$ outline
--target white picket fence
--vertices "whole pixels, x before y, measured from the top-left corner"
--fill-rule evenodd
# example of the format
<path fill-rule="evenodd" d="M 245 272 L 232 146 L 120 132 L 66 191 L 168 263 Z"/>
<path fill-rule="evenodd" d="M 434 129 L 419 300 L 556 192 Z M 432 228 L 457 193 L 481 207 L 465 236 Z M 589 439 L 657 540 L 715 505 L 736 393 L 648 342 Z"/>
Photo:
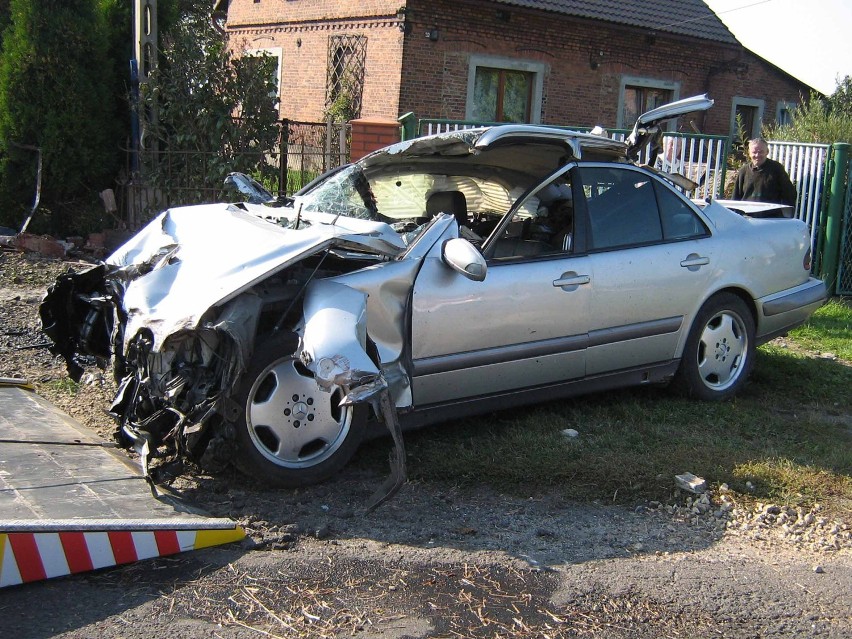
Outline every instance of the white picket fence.
<path fill-rule="evenodd" d="M 688 197 L 704 199 L 710 197 L 720 197 L 724 191 L 725 171 L 728 150 L 727 139 L 722 136 L 714 136 L 695 134 L 665 133 L 662 142 L 663 149 L 657 159 L 657 167 L 666 172 L 678 173 L 698 184 L 698 188 L 687 192 Z"/>
<path fill-rule="evenodd" d="M 663 137 L 663 149 L 657 160 L 657 167 L 665 171 L 680 173 L 700 186 L 686 194 L 693 198 L 724 197 L 726 166 L 729 145 L 726 136 L 674 133 L 665 133 Z M 810 229 L 812 246 L 816 247 L 816 238 L 819 232 L 820 214 L 826 167 L 830 154 L 831 145 L 791 142 L 769 141 L 769 156 L 785 166 L 798 193 L 795 216 L 807 223 Z M 422 136 L 489 125 L 494 123 L 437 119 L 420 119 L 417 134 Z M 624 130 L 613 130 L 608 133 L 614 139 L 623 141 L 629 132 Z M 586 131 L 583 127 L 560 127 Z M 647 151 L 641 161 L 647 162 Z"/>
<path fill-rule="evenodd" d="M 798 196 L 794 215 L 808 224 L 811 234 L 811 245 L 815 246 L 818 233 L 826 167 L 830 153 L 831 145 L 776 141 L 769 141 L 769 156 L 784 166 L 797 190 Z"/>

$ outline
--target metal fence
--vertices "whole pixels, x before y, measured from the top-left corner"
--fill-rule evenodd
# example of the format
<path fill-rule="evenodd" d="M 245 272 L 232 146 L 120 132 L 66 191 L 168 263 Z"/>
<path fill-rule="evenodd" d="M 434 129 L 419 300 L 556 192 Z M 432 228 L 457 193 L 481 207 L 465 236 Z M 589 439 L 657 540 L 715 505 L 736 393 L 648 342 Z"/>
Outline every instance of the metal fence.
<path fill-rule="evenodd" d="M 668 132 L 663 134 L 662 151 L 656 160 L 656 166 L 665 172 L 679 173 L 698 185 L 695 189 L 685 192 L 689 197 L 704 199 L 710 197 L 722 197 L 725 188 L 729 139 L 725 136 Z M 619 132 L 612 137 L 624 140 L 629 132 Z M 644 163 L 649 161 L 648 150 L 644 149 L 641 159 Z"/>
<path fill-rule="evenodd" d="M 329 170 L 345 164 L 349 161 L 349 153 L 351 138 L 351 125 L 347 123 L 313 123 L 285 121 L 288 126 L 282 128 L 281 148 L 286 149 L 281 176 L 281 184 L 285 184 L 284 178 L 286 175 L 286 184 L 284 191 L 278 190 L 281 195 L 294 193 L 316 177 Z"/>
<path fill-rule="evenodd" d="M 224 180 L 229 172 L 236 171 L 246 173 L 264 185 L 271 192 L 280 196 L 292 194 L 319 175 L 349 161 L 350 124 L 301 122 L 284 120 L 279 123 L 278 141 L 274 148 L 262 151 L 236 151 L 226 148 L 216 152 L 187 151 L 176 148 L 166 142 L 138 151 L 133 164 L 131 152 L 127 151 L 129 179 L 118 182 L 116 196 L 120 214 L 129 228 L 137 228 L 162 210 L 175 206 L 237 199 L 224 190 Z M 129 170 L 131 165 L 139 167 L 136 171 Z"/>
<path fill-rule="evenodd" d="M 816 247 L 820 224 L 820 213 L 822 205 L 822 195 L 825 187 L 826 167 L 831 145 L 776 141 L 769 141 L 769 156 L 783 165 L 796 188 L 798 196 L 794 215 L 807 223 L 810 229 L 812 247 Z"/>
<path fill-rule="evenodd" d="M 726 136 L 665 132 L 662 141 L 663 149 L 657 160 L 657 167 L 665 171 L 680 173 L 700 186 L 686 193 L 692 198 L 724 197 L 726 192 L 727 162 L 730 151 L 730 139 Z M 784 165 L 797 189 L 798 199 L 795 209 L 795 216 L 808 223 L 811 233 L 812 246 L 816 246 L 817 236 L 820 231 L 820 213 L 825 182 L 826 165 L 831 145 L 789 142 L 769 141 L 770 156 Z M 420 136 L 485 126 L 495 126 L 503 123 L 441 119 L 421 119 L 417 122 L 416 133 Z M 613 139 L 624 141 L 629 134 L 630 130 L 617 129 L 606 131 Z M 559 126 L 557 128 L 588 132 L 589 127 Z M 645 149 L 640 160 L 647 163 L 649 158 Z"/>
<path fill-rule="evenodd" d="M 836 283 L 836 293 L 842 295 L 852 295 L 852 158 L 847 161 L 846 176 L 847 181 L 841 219 L 841 232 L 840 239 L 839 260 Z"/>

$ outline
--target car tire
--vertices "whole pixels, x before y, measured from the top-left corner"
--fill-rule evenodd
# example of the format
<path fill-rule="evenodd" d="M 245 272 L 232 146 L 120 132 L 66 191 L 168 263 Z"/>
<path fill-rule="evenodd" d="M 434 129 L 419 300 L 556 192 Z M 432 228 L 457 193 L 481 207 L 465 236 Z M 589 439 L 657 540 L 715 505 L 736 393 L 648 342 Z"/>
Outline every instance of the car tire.
<path fill-rule="evenodd" d="M 719 293 L 710 298 L 701 308 L 696 316 L 687 339 L 676 380 L 677 384 L 688 396 L 708 401 L 721 401 L 733 397 L 746 382 L 752 368 L 755 355 L 755 328 L 753 316 L 744 301 L 733 293 Z"/>
<path fill-rule="evenodd" d="M 345 392 L 338 386 L 327 392 L 319 388 L 312 373 L 295 357 L 296 339 L 278 338 L 260 343 L 255 347 L 255 354 L 233 397 L 239 408 L 236 424 L 237 451 L 234 462 L 241 471 L 273 487 L 299 487 L 324 481 L 339 471 L 351 458 L 360 444 L 364 434 L 367 409 L 364 405 L 339 406 Z"/>

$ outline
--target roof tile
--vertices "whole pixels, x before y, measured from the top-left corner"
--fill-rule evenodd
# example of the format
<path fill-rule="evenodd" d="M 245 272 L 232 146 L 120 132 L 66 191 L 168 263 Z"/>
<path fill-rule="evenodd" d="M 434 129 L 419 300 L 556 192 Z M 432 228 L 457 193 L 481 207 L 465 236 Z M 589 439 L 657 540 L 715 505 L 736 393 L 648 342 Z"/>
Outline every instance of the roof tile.
<path fill-rule="evenodd" d="M 740 44 L 715 13 L 701 0 L 594 0 L 496 0 L 502 4 L 548 11 L 573 16 L 644 28 L 657 32 L 669 33 L 730 44 Z"/>

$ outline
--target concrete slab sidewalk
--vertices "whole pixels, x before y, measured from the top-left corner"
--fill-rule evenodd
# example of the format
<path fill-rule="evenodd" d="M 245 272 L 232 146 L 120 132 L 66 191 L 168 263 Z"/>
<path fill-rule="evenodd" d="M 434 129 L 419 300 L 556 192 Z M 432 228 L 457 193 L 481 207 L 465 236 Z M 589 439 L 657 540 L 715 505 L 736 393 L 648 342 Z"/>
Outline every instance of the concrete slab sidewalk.
<path fill-rule="evenodd" d="M 154 493 L 138 467 L 125 454 L 23 385 L 3 379 L 0 383 L 0 587 L 131 562 L 239 540 L 246 535 L 232 520 L 211 518 L 173 496 Z"/>

